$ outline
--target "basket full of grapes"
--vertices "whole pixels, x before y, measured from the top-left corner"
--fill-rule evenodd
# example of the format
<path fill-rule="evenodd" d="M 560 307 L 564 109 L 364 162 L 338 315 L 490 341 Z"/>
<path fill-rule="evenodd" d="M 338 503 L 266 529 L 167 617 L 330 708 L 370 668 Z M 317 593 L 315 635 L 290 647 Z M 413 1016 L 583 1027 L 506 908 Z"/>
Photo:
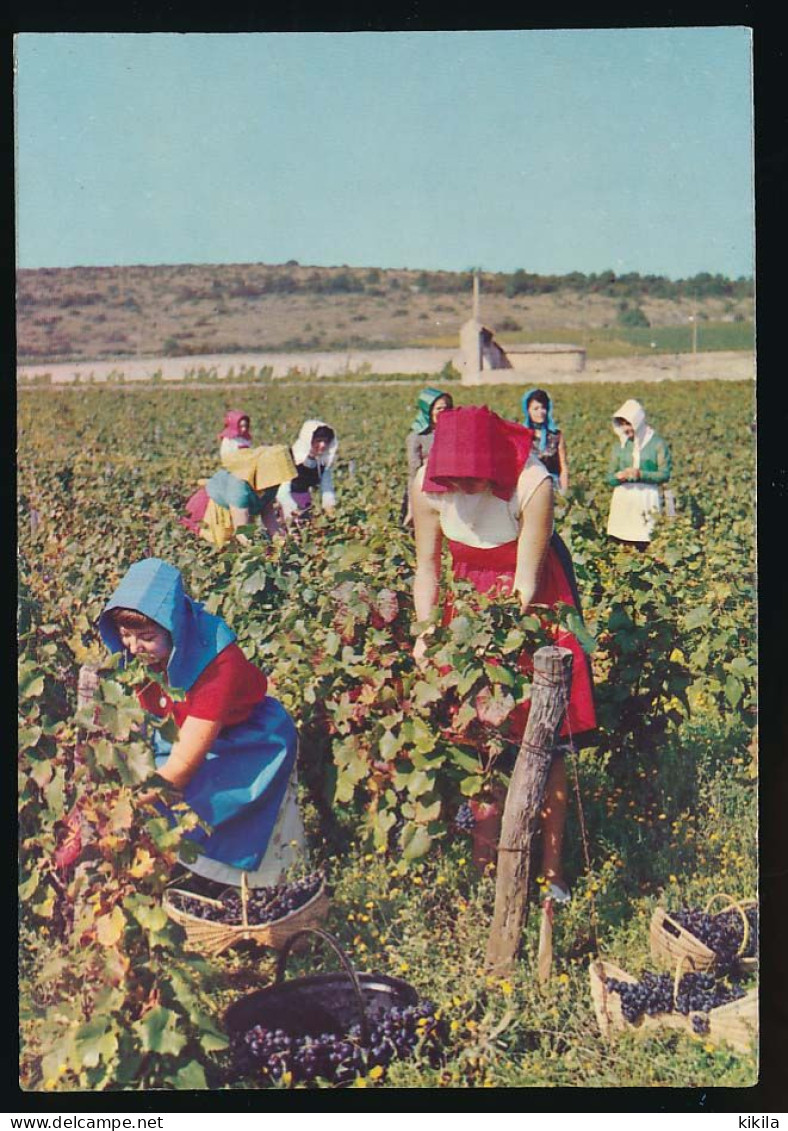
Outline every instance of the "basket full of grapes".
<path fill-rule="evenodd" d="M 650 925 L 650 944 L 652 959 L 663 967 L 674 968 L 679 959 L 684 960 L 687 966 L 695 971 L 708 970 L 726 971 L 736 968 L 746 971 L 757 966 L 758 934 L 758 909 L 756 900 L 737 901 L 719 892 L 702 908 L 684 907 L 676 911 L 667 912 L 664 908 L 655 908 Z M 712 910 L 719 900 L 725 900 L 725 906 Z"/>
<path fill-rule="evenodd" d="M 163 906 L 169 917 L 183 927 L 192 948 L 215 957 L 240 940 L 250 940 L 277 950 L 284 946 L 294 933 L 306 927 L 316 926 L 325 919 L 330 903 L 324 877 L 319 871 L 300 878 L 269 887 L 249 888 L 246 873 L 242 874 L 241 889 L 229 888 L 216 900 L 184 889 L 170 888 L 165 892 Z"/>
<path fill-rule="evenodd" d="M 757 988 L 746 991 L 738 981 L 711 970 L 685 970 L 685 960 L 679 960 L 675 972 L 656 973 L 647 971 L 637 978 L 611 963 L 597 960 L 589 966 L 592 1001 L 601 1033 L 610 1040 L 617 1031 L 630 1031 L 639 1036 L 653 1036 L 655 1028 L 681 1029 L 696 1038 L 705 1038 L 715 1043 L 725 1042 L 739 1052 L 749 1052 L 758 1027 L 758 1007 Z"/>
<path fill-rule="evenodd" d="M 234 1076 L 253 1077 L 265 1084 L 286 1083 L 308 1085 L 321 1081 L 338 1086 L 352 1083 L 359 1076 L 382 1078 L 393 1061 L 421 1053 L 437 1066 L 446 1037 L 445 1022 L 440 1018 L 433 1003 L 420 998 L 415 988 L 401 978 L 375 973 L 357 973 L 334 937 L 321 929 L 309 928 L 292 936 L 280 951 L 274 983 L 233 1003 L 225 1013 L 224 1026 L 229 1035 Z M 338 958 L 343 969 L 284 980 L 285 967 L 290 950 L 307 935 L 326 941 Z"/>

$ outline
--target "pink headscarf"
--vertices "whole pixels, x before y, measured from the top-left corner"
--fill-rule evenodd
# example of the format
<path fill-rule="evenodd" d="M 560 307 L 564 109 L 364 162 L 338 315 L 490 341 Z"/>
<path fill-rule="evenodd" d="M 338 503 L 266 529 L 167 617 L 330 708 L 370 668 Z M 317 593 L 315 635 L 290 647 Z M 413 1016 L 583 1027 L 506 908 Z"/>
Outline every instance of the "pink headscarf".
<path fill-rule="evenodd" d="M 520 474 L 531 451 L 533 440 L 531 431 L 518 424 L 504 420 L 485 406 L 470 406 L 444 411 L 438 416 L 433 444 L 430 451 L 424 476 L 423 489 L 428 492 L 442 493 L 452 488 L 445 480 L 456 478 L 483 478 L 491 481 L 493 494 L 502 499 L 508 499 L 514 490 Z"/>
<path fill-rule="evenodd" d="M 239 427 L 240 420 L 245 419 L 249 420 L 249 416 L 246 412 L 238 410 L 228 410 L 225 415 L 224 422 L 225 426 L 222 432 L 218 435 L 217 439 L 235 439 L 239 437 Z M 251 441 L 251 435 L 247 434 L 247 438 Z"/>

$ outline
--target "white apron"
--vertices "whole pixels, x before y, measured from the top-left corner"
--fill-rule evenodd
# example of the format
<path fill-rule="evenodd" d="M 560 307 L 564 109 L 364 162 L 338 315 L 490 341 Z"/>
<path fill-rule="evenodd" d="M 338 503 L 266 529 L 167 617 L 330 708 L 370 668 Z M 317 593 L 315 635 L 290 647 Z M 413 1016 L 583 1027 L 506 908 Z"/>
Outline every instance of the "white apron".
<path fill-rule="evenodd" d="M 651 540 L 655 520 L 654 515 L 660 511 L 660 495 L 657 485 L 648 483 L 634 482 L 620 484 L 613 489 L 607 527 L 607 534 L 627 541 L 646 542 Z"/>

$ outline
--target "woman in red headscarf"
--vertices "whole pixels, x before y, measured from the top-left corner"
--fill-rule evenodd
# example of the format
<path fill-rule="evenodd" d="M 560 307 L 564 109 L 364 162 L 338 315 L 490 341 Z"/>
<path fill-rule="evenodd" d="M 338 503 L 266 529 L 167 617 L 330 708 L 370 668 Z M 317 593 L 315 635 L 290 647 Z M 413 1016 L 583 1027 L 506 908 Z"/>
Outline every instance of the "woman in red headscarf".
<path fill-rule="evenodd" d="M 434 441 L 427 463 L 414 478 L 412 496 L 416 549 L 414 600 L 417 619 L 426 620 L 438 603 L 441 556 L 444 538 L 449 546 L 454 577 L 468 580 L 481 593 L 517 596 L 521 611 L 560 603 L 579 606 L 569 555 L 553 530 L 553 486 L 548 470 L 532 450 L 532 433 L 520 425 L 503 420 L 486 407 L 467 407 L 441 412 L 436 425 Z M 563 755 L 557 749 L 548 777 L 543 815 L 544 853 L 543 872 L 551 884 L 550 895 L 558 902 L 570 897 L 562 876 L 561 849 L 566 810 L 567 781 Z M 561 736 L 581 740 L 596 728 L 590 666 L 575 636 L 559 630 L 555 643 L 573 650 L 574 658 L 570 700 Z M 525 731 L 527 705 L 511 716 L 516 738 Z M 421 663 L 428 642 L 420 635 L 413 652 Z M 530 656 L 521 656 L 521 667 L 530 668 Z"/>

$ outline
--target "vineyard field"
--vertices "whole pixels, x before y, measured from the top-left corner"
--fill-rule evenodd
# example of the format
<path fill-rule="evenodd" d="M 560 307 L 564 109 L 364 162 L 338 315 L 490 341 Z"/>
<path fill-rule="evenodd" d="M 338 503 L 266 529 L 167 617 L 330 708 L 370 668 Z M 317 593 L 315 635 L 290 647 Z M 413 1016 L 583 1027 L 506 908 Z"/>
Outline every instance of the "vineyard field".
<path fill-rule="evenodd" d="M 175 830 L 138 799 L 153 766 L 133 686 L 139 672 L 115 667 L 100 644 L 95 621 L 129 564 L 150 554 L 176 564 L 190 593 L 225 618 L 298 725 L 300 794 L 310 849 L 308 868 L 324 871 L 332 895 L 327 924 L 356 968 L 404 978 L 435 1005 L 444 1036 L 439 1050 L 422 1040 L 408 1057 L 357 1075 L 347 1086 L 365 1088 L 746 1087 L 758 1078 L 757 1038 L 746 1052 L 702 1032 L 636 1028 L 608 1041 L 597 1027 L 588 964 L 596 955 L 637 977 L 652 969 L 648 925 L 656 906 L 701 908 L 721 892 L 740 902 L 757 896 L 757 722 L 754 384 L 710 380 L 564 386 L 555 392 L 555 414 L 567 440 L 571 488 L 556 500 L 556 525 L 574 560 L 586 628 L 574 624 L 592 660 L 599 726 L 595 743 L 568 756 L 570 793 L 564 857 L 573 900 L 555 911 L 552 976 L 541 986 L 535 976 L 540 917 L 538 880 L 517 966 L 507 977 L 492 976 L 484 964 L 495 889 L 494 869 L 476 870 L 469 836 L 454 821 L 463 802 L 485 800 L 506 785 L 514 753 L 499 722 L 530 688 L 512 658 L 523 645 L 546 642 L 544 625 L 520 615 L 514 602 L 469 602 L 460 587 L 453 626 L 436 628 L 425 669 L 412 661 L 414 537 L 399 521 L 406 476 L 405 438 L 415 411 L 416 385 L 264 384 L 227 388 L 19 387 L 17 407 L 19 718 L 20 1086 L 29 1092 L 236 1090 L 302 1087 L 287 1070 L 273 1080 L 235 1066 L 221 1018 L 231 1002 L 273 980 L 276 955 L 246 942 L 211 961 L 192 952 L 161 905 L 190 816 Z M 292 443 L 304 418 L 321 418 L 338 432 L 337 508 L 284 539 L 255 538 L 217 551 L 178 524 L 187 497 L 218 468 L 218 432 L 228 407 L 248 411 L 255 443 Z M 605 484 L 613 411 L 628 397 L 638 398 L 672 451 L 676 516 L 660 518 L 654 542 L 643 555 L 613 544 L 604 535 L 611 489 Z M 485 403 L 506 418 L 519 419 L 518 387 L 468 388 L 454 384 L 455 404 Z M 81 664 L 102 665 L 96 710 L 77 707 L 77 676 Z M 336 962 L 317 946 L 289 959 L 292 977 Z M 83 846 L 65 869 L 56 863 L 76 820 Z M 745 992 L 757 985 L 757 971 L 738 978 Z"/>

